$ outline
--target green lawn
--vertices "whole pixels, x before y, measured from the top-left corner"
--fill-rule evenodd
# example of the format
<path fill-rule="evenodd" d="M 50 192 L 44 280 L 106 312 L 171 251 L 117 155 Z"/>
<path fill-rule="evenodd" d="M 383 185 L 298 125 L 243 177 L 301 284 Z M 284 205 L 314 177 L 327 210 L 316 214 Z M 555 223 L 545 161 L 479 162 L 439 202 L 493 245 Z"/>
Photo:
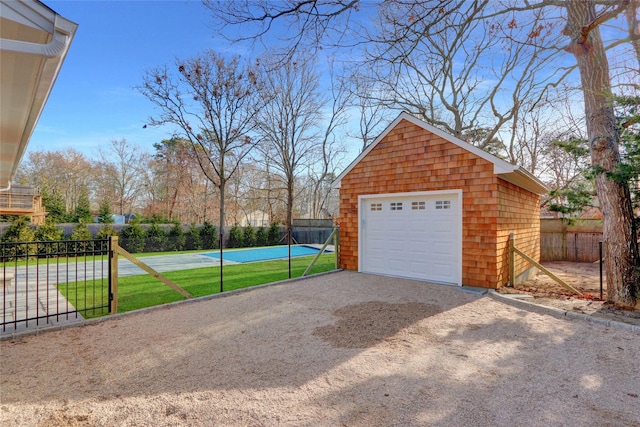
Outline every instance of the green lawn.
<path fill-rule="evenodd" d="M 118 278 L 118 312 L 124 312 L 142 308 L 164 304 L 185 299 L 183 296 L 148 274 L 136 276 Z M 288 260 L 268 261 L 224 266 L 224 291 L 228 291 L 243 288 L 284 280 L 288 278 Z M 220 287 L 220 267 L 208 267 L 204 268 L 163 273 L 162 274 L 196 297 L 219 293 Z M 92 290 L 95 288 L 91 282 L 80 282 L 59 285 L 61 293 L 87 318 L 96 317 L 107 314 L 105 310 L 90 310 L 85 313 L 81 311 L 90 306 L 95 301 L 102 301 L 105 295 L 98 295 Z M 335 253 L 321 256 L 309 274 L 314 274 L 335 270 Z M 291 258 L 292 277 L 300 277 L 313 259 L 312 256 Z"/>

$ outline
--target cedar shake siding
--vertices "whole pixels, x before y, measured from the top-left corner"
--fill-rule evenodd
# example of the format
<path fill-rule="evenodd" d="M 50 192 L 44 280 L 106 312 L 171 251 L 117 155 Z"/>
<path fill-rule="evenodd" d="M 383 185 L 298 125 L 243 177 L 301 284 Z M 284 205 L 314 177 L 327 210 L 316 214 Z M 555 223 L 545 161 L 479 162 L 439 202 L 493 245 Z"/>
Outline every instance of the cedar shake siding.
<path fill-rule="evenodd" d="M 337 180 L 340 191 L 340 211 L 338 221 L 340 228 L 340 268 L 358 271 L 358 196 L 364 195 L 446 190 L 462 190 L 462 285 L 495 288 L 505 285 L 508 281 L 508 245 L 509 233 L 515 233 L 516 246 L 535 259 L 539 259 L 540 247 L 539 195 L 503 179 L 495 172 L 495 166 L 491 155 L 478 153 L 475 147 L 471 150 L 440 135 L 429 131 L 429 127 L 403 112 L 391 128 L 386 131 Z M 520 274 L 531 266 L 517 257 L 516 274 Z"/>

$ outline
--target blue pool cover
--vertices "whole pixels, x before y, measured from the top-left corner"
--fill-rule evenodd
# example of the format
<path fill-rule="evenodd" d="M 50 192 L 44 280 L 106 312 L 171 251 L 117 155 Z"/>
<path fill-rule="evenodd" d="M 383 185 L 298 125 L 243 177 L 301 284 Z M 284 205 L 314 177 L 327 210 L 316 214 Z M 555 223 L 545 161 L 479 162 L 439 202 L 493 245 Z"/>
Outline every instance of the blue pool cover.
<path fill-rule="evenodd" d="M 277 259 L 288 258 L 288 245 L 282 245 L 280 246 L 276 246 L 260 248 L 256 248 L 236 250 L 223 250 L 223 260 L 242 263 Z M 319 249 L 307 246 L 291 246 L 291 256 L 294 257 L 313 255 L 318 253 Z M 219 252 L 204 253 L 203 255 L 218 259 L 221 257 Z"/>

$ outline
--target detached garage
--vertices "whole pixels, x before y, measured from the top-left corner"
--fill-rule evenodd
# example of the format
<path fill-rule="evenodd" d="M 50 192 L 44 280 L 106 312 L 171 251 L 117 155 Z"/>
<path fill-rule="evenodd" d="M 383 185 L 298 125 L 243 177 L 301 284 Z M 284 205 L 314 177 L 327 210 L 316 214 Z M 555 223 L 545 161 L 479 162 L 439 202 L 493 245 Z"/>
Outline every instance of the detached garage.
<path fill-rule="evenodd" d="M 401 113 L 385 130 L 333 183 L 340 191 L 340 268 L 363 272 L 410 278 L 440 283 L 496 288 L 508 283 L 508 241 L 510 233 L 514 233 L 516 246 L 535 259 L 539 259 L 540 226 L 539 215 L 540 195 L 548 192 L 546 186 L 523 168 L 504 161 L 440 130 L 406 113 Z M 517 260 L 516 274 L 523 275 L 530 266 L 522 260 Z"/>

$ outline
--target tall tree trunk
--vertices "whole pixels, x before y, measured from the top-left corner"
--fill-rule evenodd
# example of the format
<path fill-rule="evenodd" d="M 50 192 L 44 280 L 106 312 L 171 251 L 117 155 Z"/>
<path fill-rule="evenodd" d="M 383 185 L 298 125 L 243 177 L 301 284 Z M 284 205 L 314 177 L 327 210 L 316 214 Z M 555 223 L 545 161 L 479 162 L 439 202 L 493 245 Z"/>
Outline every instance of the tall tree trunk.
<path fill-rule="evenodd" d="M 631 40 L 631 43 L 634 49 L 638 63 L 640 69 L 640 23 L 637 18 L 637 11 L 640 6 L 640 0 L 631 0 L 625 12 L 627 20 L 628 26 L 629 36 Z"/>
<path fill-rule="evenodd" d="M 585 112 L 592 164 L 597 171 L 596 184 L 598 198 L 603 217 L 603 227 L 608 301 L 627 306 L 635 306 L 640 300 L 640 263 L 633 221 L 633 213 L 628 185 L 613 179 L 609 175 L 620 162 L 620 157 L 618 144 L 619 134 L 612 105 L 611 86 L 608 61 L 599 29 L 595 23 L 597 18 L 594 0 L 573 0 L 567 2 L 567 25 L 564 33 L 572 39 L 568 49 L 576 58 L 580 73 L 585 105 Z"/>

